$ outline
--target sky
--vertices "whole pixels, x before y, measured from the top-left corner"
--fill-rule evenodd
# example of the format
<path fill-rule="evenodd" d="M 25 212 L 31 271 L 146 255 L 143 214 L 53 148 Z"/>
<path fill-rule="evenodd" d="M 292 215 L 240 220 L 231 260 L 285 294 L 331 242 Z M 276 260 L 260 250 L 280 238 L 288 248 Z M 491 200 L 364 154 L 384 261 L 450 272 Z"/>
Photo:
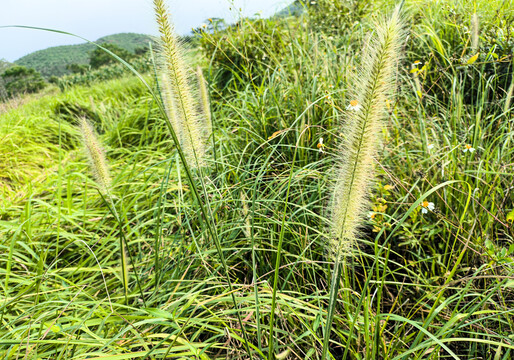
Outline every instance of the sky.
<path fill-rule="evenodd" d="M 0 26 L 21 25 L 48 28 L 72 33 L 93 41 L 103 36 L 124 32 L 130 32 L 157 35 L 152 9 L 152 0 L 0 0 Z M 261 11 L 264 18 L 287 6 L 293 0 L 166 0 L 178 34 L 188 34 L 192 28 L 200 26 L 206 19 L 214 17 L 225 18 L 231 23 L 241 14 L 250 17 Z M 84 41 L 71 36 L 44 31 L 14 28 L 0 28 L 0 57 L 12 62 L 31 52 L 53 46 L 82 43 Z"/>

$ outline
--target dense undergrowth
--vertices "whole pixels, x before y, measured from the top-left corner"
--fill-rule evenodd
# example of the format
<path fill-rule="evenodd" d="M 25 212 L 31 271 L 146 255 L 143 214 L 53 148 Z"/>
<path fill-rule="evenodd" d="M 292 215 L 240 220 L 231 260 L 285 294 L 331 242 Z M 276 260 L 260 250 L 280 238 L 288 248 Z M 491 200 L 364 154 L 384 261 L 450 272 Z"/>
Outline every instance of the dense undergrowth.
<path fill-rule="evenodd" d="M 155 98 L 138 78 L 131 77 L 67 89 L 63 94 L 56 89 L 0 107 L 0 183 L 2 187 L 0 226 L 0 356 L 5 359 L 147 359 L 158 358 L 193 359 L 320 359 L 327 313 L 332 261 L 326 249 L 333 167 L 346 134 L 342 133 L 353 71 L 359 64 L 377 9 L 388 13 L 393 5 L 380 0 L 365 8 L 352 1 L 340 2 L 343 16 L 322 24 L 315 7 L 332 6 L 320 0 L 302 17 L 241 22 L 237 27 L 202 35 L 202 54 L 190 61 L 202 65 L 210 86 L 213 132 L 205 167 L 192 171 L 200 195 L 196 197 Z M 407 58 L 398 64 L 396 95 L 388 101 L 386 123 L 375 161 L 376 177 L 370 197 L 372 205 L 357 248 L 344 267 L 331 334 L 330 352 L 334 359 L 511 359 L 514 353 L 513 135 L 512 87 L 513 5 L 511 1 L 435 2 L 406 1 L 409 37 L 404 46 Z M 79 117 L 87 117 L 97 131 L 106 151 L 112 177 L 111 200 L 98 192 L 81 145 L 77 123 Z M 129 282 L 126 297 L 120 263 L 120 245 L 124 240 L 127 247 Z M 272 307 L 274 272 L 281 238 L 276 307 Z M 479 17 L 479 44 L 472 48 L 473 13 Z M 221 245 L 228 270 L 228 279 L 212 234 L 211 224 Z M 251 356 L 245 348 L 238 313 L 250 343 Z M 152 74 L 143 76 L 152 90 L 158 91 Z M 270 314 L 274 310 L 274 332 L 270 335 Z M 267 354 L 270 338 L 274 343 L 274 354 Z"/>

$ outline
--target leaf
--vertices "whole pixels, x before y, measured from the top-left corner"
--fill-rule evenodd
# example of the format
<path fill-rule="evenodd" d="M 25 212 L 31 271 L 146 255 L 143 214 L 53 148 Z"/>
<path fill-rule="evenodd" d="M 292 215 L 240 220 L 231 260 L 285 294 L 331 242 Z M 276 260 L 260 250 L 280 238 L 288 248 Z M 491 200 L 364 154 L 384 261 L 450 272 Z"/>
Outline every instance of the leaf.
<path fill-rule="evenodd" d="M 470 65 L 474 63 L 478 58 L 480 53 L 479 52 L 473 56 L 469 59 L 468 58 L 467 64 Z"/>
<path fill-rule="evenodd" d="M 494 358 L 494 360 L 500 360 L 500 359 L 502 352 L 502 347 L 501 345 L 497 348 Z"/>
<path fill-rule="evenodd" d="M 514 288 L 514 280 L 509 280 L 502 286 L 505 288 Z"/>
<path fill-rule="evenodd" d="M 156 308 L 146 308 L 145 311 L 154 316 L 158 318 L 161 318 L 173 320 L 174 318 L 172 314 L 166 311 Z"/>
<path fill-rule="evenodd" d="M 506 218 L 507 222 L 514 222 L 514 209 L 512 210 L 507 214 Z"/>
<path fill-rule="evenodd" d="M 289 355 L 291 353 L 291 349 L 289 348 L 287 348 L 287 349 L 279 354 L 278 353 L 275 357 L 277 360 L 286 359 Z"/>
<path fill-rule="evenodd" d="M 48 328 L 54 333 L 59 333 L 61 331 L 61 327 L 57 324 L 52 325 L 51 323 L 46 322 L 45 321 L 44 326 Z"/>
<path fill-rule="evenodd" d="M 275 131 L 270 137 L 269 135 L 268 140 L 271 140 L 284 132 L 288 130 L 289 129 L 281 129 L 283 130 Z"/>

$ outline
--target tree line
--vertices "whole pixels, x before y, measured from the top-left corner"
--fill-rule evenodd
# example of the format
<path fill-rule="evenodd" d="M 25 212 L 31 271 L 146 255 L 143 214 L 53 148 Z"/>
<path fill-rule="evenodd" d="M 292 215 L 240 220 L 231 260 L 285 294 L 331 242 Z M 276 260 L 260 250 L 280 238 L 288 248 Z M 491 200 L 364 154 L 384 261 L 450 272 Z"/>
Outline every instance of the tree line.
<path fill-rule="evenodd" d="M 59 78 L 53 75 L 47 82 L 40 73 L 35 69 L 20 65 L 13 65 L 3 62 L 0 68 L 0 100 L 5 100 L 19 95 L 39 92 L 50 83 L 57 83 Z M 71 64 L 67 65 L 67 69 L 74 74 L 83 74 L 91 70 L 96 70 L 113 64 L 116 60 L 109 54 L 100 48 L 96 47 L 89 55 L 89 64 Z M 134 52 L 128 51 L 113 43 L 104 43 L 100 45 L 126 61 L 131 61 L 143 56 L 147 53 L 149 47 L 144 47 L 136 48 Z"/>

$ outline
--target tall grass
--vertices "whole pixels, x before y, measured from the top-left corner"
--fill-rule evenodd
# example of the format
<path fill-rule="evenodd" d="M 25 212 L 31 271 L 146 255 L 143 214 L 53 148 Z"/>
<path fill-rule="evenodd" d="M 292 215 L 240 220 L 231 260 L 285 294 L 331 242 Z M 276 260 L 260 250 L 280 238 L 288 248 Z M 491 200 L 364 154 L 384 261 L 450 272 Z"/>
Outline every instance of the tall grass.
<path fill-rule="evenodd" d="M 208 82 L 213 124 L 211 140 L 217 157 L 208 158 L 205 167 L 191 168 L 173 128 L 158 101 L 137 78 L 128 77 L 59 92 L 56 88 L 0 115 L 0 162 L 3 196 L 0 213 L 0 352 L 2 358 L 81 359 L 195 358 L 204 359 L 321 359 L 324 353 L 334 359 L 406 359 L 473 358 L 510 359 L 514 352 L 513 294 L 512 169 L 511 72 L 504 73 L 504 62 L 482 53 L 475 63 L 468 64 L 470 34 L 457 31 L 477 13 L 480 19 L 480 48 L 491 45 L 488 29 L 508 19 L 510 9 L 501 2 L 476 2 L 476 8 L 453 2 L 420 6 L 407 1 L 407 23 L 412 22 L 405 61 L 398 62 L 396 98 L 386 101 L 379 142 L 373 143 L 375 180 L 367 194 L 370 207 L 339 283 L 341 290 L 330 292 L 334 252 L 327 252 L 327 238 L 334 223 L 327 208 L 334 189 L 332 167 L 350 133 L 340 127 L 351 99 L 360 101 L 363 115 L 366 101 L 355 95 L 354 67 L 366 65 L 360 51 L 372 30 L 371 14 L 353 15 L 337 35 L 314 31 L 308 17 L 247 20 L 223 32 L 202 34 L 217 53 L 207 52 L 205 58 L 187 57 L 188 63 L 202 66 Z M 111 172 L 111 212 L 91 179 L 75 122 L 80 114 L 87 114 L 105 149 Z M 124 289 L 120 259 L 123 243 L 127 254 L 128 286 Z M 142 76 L 154 89 L 161 88 L 150 74 Z M 387 2 L 375 2 L 372 9 L 391 10 Z M 423 62 L 413 78 L 414 59 Z M 463 60 L 451 60 L 465 49 Z M 426 201 L 434 204 L 433 210 L 422 205 Z M 477 150 L 464 152 L 467 144 Z"/>
<path fill-rule="evenodd" d="M 364 213 L 369 210 L 368 194 L 373 172 L 373 162 L 377 156 L 384 116 L 386 112 L 386 101 L 391 101 L 396 79 L 396 69 L 401 58 L 402 47 L 405 38 L 401 14 L 400 4 L 388 20 L 376 25 L 376 34 L 363 50 L 361 68 L 349 81 L 355 85 L 344 119 L 344 138 L 335 172 L 335 182 L 331 204 L 331 223 L 327 247 L 329 255 L 334 262 L 333 274 L 331 279 L 330 300 L 324 338 L 322 360 L 327 357 L 331 328 L 338 292 L 341 267 L 347 267 L 347 259 L 353 257 L 352 251 L 358 244 L 358 234 L 364 223 Z M 350 287 L 348 279 L 345 286 Z"/>

